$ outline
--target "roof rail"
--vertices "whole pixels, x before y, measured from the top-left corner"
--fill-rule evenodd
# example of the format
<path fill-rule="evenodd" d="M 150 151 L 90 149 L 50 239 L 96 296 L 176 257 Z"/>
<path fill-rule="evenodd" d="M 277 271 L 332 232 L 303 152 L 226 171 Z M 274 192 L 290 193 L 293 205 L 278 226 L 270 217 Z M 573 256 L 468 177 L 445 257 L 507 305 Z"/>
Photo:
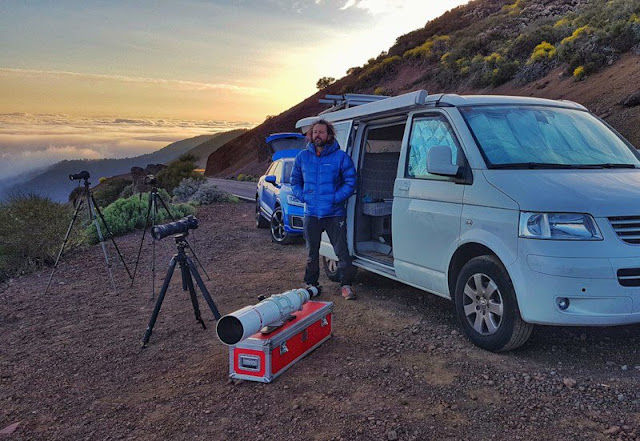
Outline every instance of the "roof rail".
<path fill-rule="evenodd" d="M 325 104 L 331 104 L 331 107 L 321 112 L 320 115 L 338 110 L 344 109 L 381 100 L 390 97 L 381 95 L 355 94 L 346 94 L 342 95 L 326 95 L 324 99 L 319 99 L 319 102 Z"/>
<path fill-rule="evenodd" d="M 352 108 L 323 113 L 323 118 L 330 122 L 356 118 L 380 114 L 391 111 L 410 108 L 416 106 L 425 104 L 429 96 L 426 90 L 419 90 L 394 97 L 386 97 Z M 296 124 L 296 128 L 300 128 L 304 134 L 314 122 L 318 120 L 318 116 L 300 119 Z M 434 98 L 439 96 L 435 94 Z"/>

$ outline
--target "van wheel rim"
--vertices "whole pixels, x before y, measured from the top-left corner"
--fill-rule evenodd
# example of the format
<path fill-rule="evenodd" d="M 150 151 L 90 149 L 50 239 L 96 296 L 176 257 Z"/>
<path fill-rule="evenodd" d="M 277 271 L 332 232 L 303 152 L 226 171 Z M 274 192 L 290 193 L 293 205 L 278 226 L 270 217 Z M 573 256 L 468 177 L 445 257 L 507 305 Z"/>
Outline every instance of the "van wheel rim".
<path fill-rule="evenodd" d="M 274 214 L 272 218 L 271 225 L 271 231 L 274 238 L 277 242 L 283 241 L 286 236 L 286 232 L 284 228 L 283 214 L 281 210 L 277 210 Z"/>
<path fill-rule="evenodd" d="M 332 273 L 334 273 L 337 271 L 338 267 L 338 262 L 332 259 L 327 259 L 327 266 L 328 270 Z"/>
<path fill-rule="evenodd" d="M 465 285 L 463 302 L 464 312 L 468 322 L 476 332 L 482 335 L 491 335 L 497 332 L 502 322 L 504 310 L 503 299 L 497 285 L 487 274 L 478 273 L 471 276 L 467 281 Z"/>

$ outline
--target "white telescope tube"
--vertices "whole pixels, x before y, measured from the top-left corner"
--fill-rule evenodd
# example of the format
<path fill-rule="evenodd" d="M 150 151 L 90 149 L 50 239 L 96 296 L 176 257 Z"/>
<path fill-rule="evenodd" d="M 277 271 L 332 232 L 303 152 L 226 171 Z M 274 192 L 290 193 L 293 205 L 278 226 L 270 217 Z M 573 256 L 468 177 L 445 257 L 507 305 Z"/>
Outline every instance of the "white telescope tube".
<path fill-rule="evenodd" d="M 301 310 L 304 304 L 309 300 L 312 295 L 317 295 L 317 288 L 313 287 L 307 289 L 294 289 L 280 294 L 274 295 L 262 301 L 256 305 L 248 306 L 232 313 L 224 316 L 217 322 L 217 335 L 221 342 L 227 345 L 234 345 L 256 333 L 262 328 L 284 320 L 294 312 Z"/>

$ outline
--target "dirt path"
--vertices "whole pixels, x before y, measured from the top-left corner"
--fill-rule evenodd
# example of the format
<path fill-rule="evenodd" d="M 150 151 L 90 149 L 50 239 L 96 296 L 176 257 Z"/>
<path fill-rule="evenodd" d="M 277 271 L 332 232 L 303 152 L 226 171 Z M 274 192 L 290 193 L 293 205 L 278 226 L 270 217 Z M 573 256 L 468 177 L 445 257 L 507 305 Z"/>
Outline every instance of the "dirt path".
<path fill-rule="evenodd" d="M 338 288 L 322 276 L 326 300 L 335 300 L 334 337 L 271 384 L 228 382 L 228 350 L 217 339 L 210 311 L 200 302 L 209 327 L 203 331 L 195 321 L 188 297 L 182 290 L 175 275 L 147 350 L 140 350 L 140 342 L 154 304 L 150 299 L 150 256 L 146 256 L 134 288 L 128 288 L 123 268 L 116 269 L 121 288 L 117 296 L 110 291 L 100 249 L 94 247 L 70 257 L 61 266 L 49 295 L 43 296 L 48 271 L 18 279 L 0 288 L 0 430 L 13 423 L 20 423 L 13 435 L 0 435 L 0 439 L 20 440 L 195 439 L 313 440 L 538 439 L 636 439 L 640 425 L 640 326 L 598 329 L 538 327 L 527 345 L 512 354 L 496 355 L 475 348 L 462 337 L 449 302 L 361 270 L 357 278 L 358 302 L 347 302 L 330 294 Z M 205 283 L 223 314 L 255 302 L 259 294 L 275 294 L 300 285 L 304 259 L 303 245 L 283 247 L 271 243 L 267 231 L 254 228 L 251 203 L 215 205 L 200 210 L 201 228 L 197 230 L 197 251 L 212 280 Z M 175 246 L 171 237 L 158 243 L 158 287 Z M 140 239 L 138 232 L 118 240 L 126 256 L 133 259 Z"/>

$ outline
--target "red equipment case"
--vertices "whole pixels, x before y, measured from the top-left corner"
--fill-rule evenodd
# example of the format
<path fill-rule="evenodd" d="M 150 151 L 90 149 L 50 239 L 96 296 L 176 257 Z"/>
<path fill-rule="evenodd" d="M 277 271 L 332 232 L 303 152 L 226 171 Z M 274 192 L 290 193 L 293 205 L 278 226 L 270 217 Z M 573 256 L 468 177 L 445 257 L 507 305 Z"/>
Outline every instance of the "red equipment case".
<path fill-rule="evenodd" d="M 295 318 L 268 334 L 257 333 L 237 344 L 230 347 L 229 358 L 230 378 L 248 380 L 269 383 L 294 364 L 319 346 L 331 336 L 333 302 L 310 301 L 303 305 L 302 310 L 292 314 Z"/>

